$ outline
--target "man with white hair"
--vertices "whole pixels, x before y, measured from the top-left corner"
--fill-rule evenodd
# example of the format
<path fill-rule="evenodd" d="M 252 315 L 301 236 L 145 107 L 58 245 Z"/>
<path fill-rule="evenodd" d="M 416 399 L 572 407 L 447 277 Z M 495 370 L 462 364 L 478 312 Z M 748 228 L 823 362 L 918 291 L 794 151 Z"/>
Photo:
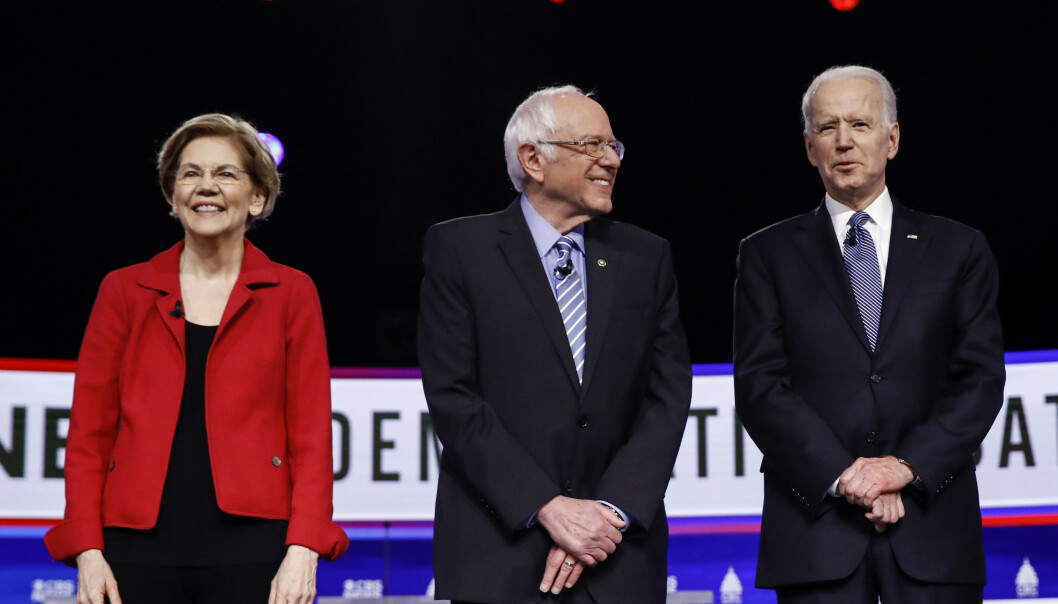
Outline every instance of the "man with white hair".
<path fill-rule="evenodd" d="M 804 138 L 809 162 L 818 169 L 827 194 L 816 210 L 771 226 L 746 238 L 740 246 L 735 294 L 734 361 L 736 408 L 745 428 L 762 451 L 765 489 L 756 586 L 776 589 L 780 604 L 875 604 L 879 601 L 907 604 L 981 602 L 985 574 L 981 520 L 973 456 L 1002 405 L 1004 374 L 1002 337 L 996 302 L 998 283 L 996 264 L 982 233 L 953 221 L 910 210 L 891 197 L 885 179 L 887 162 L 896 156 L 900 137 L 894 90 L 882 74 L 866 67 L 848 66 L 829 69 L 814 80 L 803 97 Z"/>
<path fill-rule="evenodd" d="M 425 240 L 418 343 L 425 395 L 443 448 L 436 505 L 434 547 L 437 597 L 459 602 L 517 604 L 534 602 L 659 604 L 665 602 L 668 532 L 663 498 L 686 423 L 690 399 L 691 373 L 668 242 L 636 227 L 602 218 L 612 209 L 611 195 L 624 152 L 601 105 L 572 85 L 537 91 L 513 113 L 504 136 L 508 171 L 520 197 L 499 213 L 452 220 L 429 228 Z"/>

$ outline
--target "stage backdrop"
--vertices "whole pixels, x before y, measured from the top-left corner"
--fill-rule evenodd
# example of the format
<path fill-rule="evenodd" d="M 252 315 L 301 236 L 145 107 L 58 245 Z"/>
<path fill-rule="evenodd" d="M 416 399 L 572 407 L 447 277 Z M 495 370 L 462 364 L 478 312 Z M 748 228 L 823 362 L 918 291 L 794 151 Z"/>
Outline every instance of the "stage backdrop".
<path fill-rule="evenodd" d="M 336 520 L 432 520 L 440 444 L 435 437 L 416 370 L 335 370 L 332 382 Z M 62 473 L 73 380 L 73 363 L 0 361 L 0 519 L 59 519 L 64 505 Z M 978 475 L 983 508 L 999 508 L 1058 505 L 1058 351 L 1008 354 L 1005 405 L 979 451 Z M 666 502 L 670 516 L 759 515 L 762 495 L 761 455 L 735 417 L 730 365 L 698 365 L 695 370 L 691 410 Z"/>
<path fill-rule="evenodd" d="M 333 370 L 335 509 L 352 540 L 349 552 L 338 562 L 320 565 L 317 583 L 320 595 L 352 598 L 432 593 L 431 521 L 439 449 L 426 410 L 416 369 Z M 711 590 L 718 602 L 733 604 L 775 604 L 774 592 L 753 588 L 762 486 L 758 469 L 761 455 L 734 418 L 730 365 L 696 365 L 692 409 L 666 502 L 671 515 L 668 590 Z M 986 603 L 1024 601 L 1058 604 L 1058 437 L 1058 351 L 1007 354 L 1008 378 L 1004 408 L 979 452 L 978 477 L 981 484 L 988 571 Z M 41 542 L 45 530 L 61 516 L 63 507 L 62 472 L 74 367 L 71 362 L 0 359 L 0 602 L 40 604 L 51 596 L 73 596 L 76 584 L 76 571 L 51 561 Z"/>

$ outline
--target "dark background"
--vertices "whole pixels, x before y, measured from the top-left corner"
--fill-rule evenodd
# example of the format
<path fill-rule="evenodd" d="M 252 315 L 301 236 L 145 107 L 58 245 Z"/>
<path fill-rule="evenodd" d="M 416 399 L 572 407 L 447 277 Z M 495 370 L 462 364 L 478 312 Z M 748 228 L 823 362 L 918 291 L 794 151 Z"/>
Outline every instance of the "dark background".
<path fill-rule="evenodd" d="M 672 241 L 694 362 L 729 362 L 733 265 L 741 237 L 820 203 L 824 190 L 804 155 L 799 112 L 800 96 L 814 75 L 834 64 L 861 63 L 883 70 L 898 91 L 901 151 L 887 171 L 890 189 L 904 204 L 978 227 L 986 233 L 1000 264 L 1007 350 L 1058 348 L 1054 317 L 1056 199 L 1055 48 L 1049 22 L 1033 5 L 995 2 L 870 0 L 843 14 L 823 0 L 768 2 L 636 2 L 609 0 L 450 2 L 251 0 L 236 2 L 51 3 L 8 0 L 0 10 L 0 204 L 0 357 L 74 358 L 99 282 L 107 271 L 148 259 L 183 236 L 158 189 L 153 157 L 168 134 L 187 118 L 212 110 L 239 114 L 285 143 L 283 192 L 272 218 L 248 235 L 275 260 L 305 270 L 317 281 L 324 309 L 333 366 L 415 365 L 414 335 L 422 234 L 436 220 L 503 209 L 516 195 L 505 173 L 501 135 L 511 112 L 534 88 L 567 82 L 595 92 L 628 150 L 615 193 L 614 218 L 648 228 Z"/>

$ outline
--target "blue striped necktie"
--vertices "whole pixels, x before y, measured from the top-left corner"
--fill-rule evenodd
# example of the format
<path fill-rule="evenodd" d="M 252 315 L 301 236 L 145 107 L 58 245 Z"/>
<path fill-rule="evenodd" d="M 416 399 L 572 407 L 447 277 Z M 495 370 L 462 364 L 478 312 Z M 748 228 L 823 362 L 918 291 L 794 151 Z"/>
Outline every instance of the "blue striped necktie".
<path fill-rule="evenodd" d="M 586 303 L 581 276 L 572 263 L 571 256 L 572 250 L 576 248 L 576 243 L 568 236 L 561 236 L 554 246 L 560 254 L 555 265 L 554 272 L 557 282 L 555 287 L 556 297 L 565 328 L 567 337 L 575 364 L 579 380 L 583 381 L 583 372 L 586 335 Z"/>
<path fill-rule="evenodd" d="M 866 212 L 856 212 L 849 221 L 850 228 L 844 243 L 844 261 L 871 350 L 875 351 L 883 297 L 883 290 L 877 253 L 872 237 L 864 226 L 871 219 Z"/>

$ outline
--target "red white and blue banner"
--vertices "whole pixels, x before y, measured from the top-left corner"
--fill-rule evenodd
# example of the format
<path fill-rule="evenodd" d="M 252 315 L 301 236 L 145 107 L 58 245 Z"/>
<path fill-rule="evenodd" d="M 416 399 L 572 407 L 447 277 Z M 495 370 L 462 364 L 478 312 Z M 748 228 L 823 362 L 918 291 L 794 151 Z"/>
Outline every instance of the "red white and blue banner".
<path fill-rule="evenodd" d="M 359 378 L 335 377 L 332 382 L 336 520 L 432 520 L 440 445 L 433 430 L 416 370 L 335 370 L 335 375 L 366 375 Z M 1012 363 L 1008 364 L 1004 406 L 980 450 L 978 474 L 983 508 L 1058 505 L 1058 352 L 1049 359 L 1045 353 L 1011 353 Z M 62 472 L 73 379 L 70 371 L 36 371 L 32 362 L 21 362 L 23 369 L 6 369 L 0 363 L 0 518 L 60 519 L 64 505 Z M 670 516 L 752 515 L 760 512 L 763 486 L 759 469 L 761 454 L 736 419 L 730 365 L 696 365 L 691 410 L 666 502 Z M 57 368 L 72 369 L 72 364 L 59 364 Z"/>

